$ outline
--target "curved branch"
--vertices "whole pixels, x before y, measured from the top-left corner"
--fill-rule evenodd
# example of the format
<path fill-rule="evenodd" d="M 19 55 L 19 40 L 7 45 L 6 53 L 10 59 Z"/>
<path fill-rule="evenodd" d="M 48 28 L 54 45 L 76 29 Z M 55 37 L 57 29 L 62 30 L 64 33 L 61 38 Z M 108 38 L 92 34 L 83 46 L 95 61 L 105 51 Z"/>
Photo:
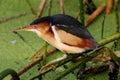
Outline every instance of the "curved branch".
<path fill-rule="evenodd" d="M 17 72 L 11 69 L 7 69 L 3 71 L 0 73 L 0 80 L 3 80 L 6 76 L 10 74 L 11 75 L 13 80 L 20 80 L 19 76 L 18 76 Z"/>

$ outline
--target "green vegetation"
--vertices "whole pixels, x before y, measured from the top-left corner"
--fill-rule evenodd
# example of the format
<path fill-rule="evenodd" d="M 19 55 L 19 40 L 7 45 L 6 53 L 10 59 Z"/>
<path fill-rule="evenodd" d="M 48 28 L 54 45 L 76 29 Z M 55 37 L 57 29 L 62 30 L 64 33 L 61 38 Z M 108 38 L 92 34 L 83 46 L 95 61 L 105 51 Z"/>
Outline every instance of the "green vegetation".
<path fill-rule="evenodd" d="M 30 32 L 19 32 L 19 34 L 21 34 L 27 42 L 26 44 L 19 36 L 18 36 L 12 32 L 15 29 L 23 26 L 28 25 L 35 19 L 35 15 L 31 13 L 28 14 L 24 16 L 12 20 L 6 21 L 8 22 L 1 23 L 1 20 L 17 15 L 22 14 L 20 13 L 30 12 L 30 8 L 25 0 L 0 0 L 0 72 L 8 68 L 15 69 L 13 70 L 18 71 L 30 62 L 31 62 L 30 57 L 46 43 L 34 33 Z M 101 30 L 103 18 L 104 13 L 102 13 L 93 23 L 88 26 L 88 29 L 93 36 L 97 41 L 100 41 L 101 39 Z M 113 14 L 107 15 L 106 14 L 104 33 L 104 38 L 109 36 L 115 33 L 116 21 L 115 16 L 115 12 L 111 13 Z M 79 11 L 79 0 L 64 0 L 64 1 L 65 14 L 72 15 L 70 16 L 76 17 Z M 35 66 L 21 76 L 21 80 L 28 80 L 35 76 L 39 74 L 38 70 L 38 66 L 39 65 Z M 54 72 L 52 71 L 43 76 L 43 80 L 53 80 L 53 78 L 61 72 L 64 71 L 64 67 L 60 67 Z M 91 75 L 88 80 L 108 80 L 107 70 L 98 74 Z M 61 13 L 60 12 L 59 7 L 59 1 L 57 0 L 53 0 L 52 10 L 51 13 L 52 15 Z M 63 80 L 77 80 L 76 77 L 76 73 L 77 71 L 74 72 L 69 74 L 62 79 Z M 37 10 L 39 6 L 41 0 L 30 0 L 31 3 L 34 10 Z M 58 51 L 57 50 L 56 54 L 51 55 L 48 57 L 46 61 L 48 62 L 48 61 L 56 58 L 56 56 L 59 57 L 62 53 Z M 43 15 L 41 16 L 47 16 L 48 14 L 48 5 L 47 5 L 49 1 L 48 1 L 43 12 Z M 104 3 L 104 0 L 93 0 L 96 5 L 98 6 Z M 111 44 L 112 45 L 111 43 L 106 45 L 106 46 L 111 48 Z M 73 63 L 68 63 L 68 65 L 72 64 Z M 119 16 L 120 14 L 120 8 L 119 10 Z M 89 15 L 85 15 L 85 19 L 87 16 Z"/>

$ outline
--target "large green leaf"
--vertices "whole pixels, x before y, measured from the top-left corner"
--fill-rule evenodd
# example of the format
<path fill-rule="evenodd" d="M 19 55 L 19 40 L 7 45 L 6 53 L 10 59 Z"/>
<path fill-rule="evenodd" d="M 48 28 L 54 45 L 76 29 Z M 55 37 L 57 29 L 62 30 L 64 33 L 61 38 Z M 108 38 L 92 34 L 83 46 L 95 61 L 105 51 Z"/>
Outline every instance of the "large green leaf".
<path fill-rule="evenodd" d="M 12 30 L 29 24 L 34 20 L 35 16 L 35 15 L 31 13 L 24 16 L 2 23 L 0 23 L 0 72 L 8 68 L 14 69 L 14 70 L 18 71 L 26 65 L 31 61 L 30 58 L 37 50 L 44 45 L 44 41 L 38 37 L 35 33 L 29 32 L 19 32 L 19 34 L 21 34 L 27 42 L 27 43 L 23 41 L 20 37 L 13 33 Z M 0 21 L 10 17 L 18 15 L 22 13 L 29 12 L 30 12 L 30 9 L 25 0 L 0 0 Z M 97 41 L 100 41 L 101 39 L 101 30 L 103 18 L 103 12 L 93 23 L 88 26 L 88 29 Z M 115 33 L 116 21 L 115 17 L 115 13 L 114 12 L 111 14 L 106 16 L 105 22 L 104 37 L 107 37 L 114 33 Z M 70 15 L 74 17 L 78 14 L 79 10 L 79 0 L 64 0 L 65 13 Z M 35 66 L 34 67 L 21 76 L 21 80 L 28 80 L 33 77 L 39 74 L 37 70 L 38 68 L 39 67 Z M 64 69 L 65 68 L 61 67 L 54 72 L 50 72 L 46 74 L 43 78 L 43 80 L 52 80 L 57 74 L 58 76 L 60 72 L 64 71 Z M 101 80 L 104 78 L 105 78 L 104 80 L 108 80 L 106 76 L 107 76 L 107 72 L 104 72 L 97 75 L 97 73 L 94 77 L 92 76 L 87 80 L 93 80 L 93 79 L 97 80 Z M 59 1 L 57 0 L 53 0 L 52 13 L 53 14 L 51 15 L 60 13 L 59 6 Z M 38 9 L 41 0 L 30 0 L 32 6 L 35 10 Z M 61 80 L 77 80 L 76 78 L 76 74 L 71 73 Z M 61 56 L 62 53 L 58 52 L 55 52 L 57 53 L 52 55 L 48 57 L 47 56 L 47 61 L 54 59 L 57 57 Z M 98 6 L 104 3 L 104 0 L 93 0 L 97 6 Z M 48 5 L 47 5 L 46 6 L 42 16 L 46 16 L 48 13 Z M 106 46 L 111 47 L 110 43 Z M 47 3 L 48 4 L 49 1 L 47 1 Z M 120 16 L 120 12 L 119 10 L 119 14 Z M 88 16 L 87 14 L 86 17 Z"/>

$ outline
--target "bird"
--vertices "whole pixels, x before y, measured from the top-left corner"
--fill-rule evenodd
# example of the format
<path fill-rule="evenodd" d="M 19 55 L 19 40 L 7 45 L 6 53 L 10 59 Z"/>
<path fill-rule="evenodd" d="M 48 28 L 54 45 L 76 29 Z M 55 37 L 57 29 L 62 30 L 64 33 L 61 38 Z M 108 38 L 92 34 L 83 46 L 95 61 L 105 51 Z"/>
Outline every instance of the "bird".
<path fill-rule="evenodd" d="M 13 32 L 24 31 L 31 31 L 36 33 L 37 35 L 48 43 L 62 52 L 63 52 L 63 56 L 59 58 L 53 60 L 49 62 L 40 69 L 42 70 L 51 65 L 55 63 L 63 60 L 67 58 L 68 54 L 82 54 L 84 52 L 91 50 L 96 50 L 99 45 L 95 39 L 94 39 L 90 33 L 85 27 L 85 26 L 73 17 L 69 15 L 65 14 L 54 14 L 56 15 L 42 17 L 35 20 L 30 24 L 27 26 L 13 30 Z"/>

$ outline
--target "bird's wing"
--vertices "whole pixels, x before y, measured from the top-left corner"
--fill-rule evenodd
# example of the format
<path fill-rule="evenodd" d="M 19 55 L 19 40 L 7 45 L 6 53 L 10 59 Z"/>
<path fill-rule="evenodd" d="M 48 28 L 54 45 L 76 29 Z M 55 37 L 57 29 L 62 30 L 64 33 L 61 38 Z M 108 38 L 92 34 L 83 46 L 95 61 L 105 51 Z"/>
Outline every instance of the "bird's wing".
<path fill-rule="evenodd" d="M 67 32 L 63 30 L 58 28 L 57 26 L 55 29 L 55 25 L 53 28 L 52 26 L 53 33 L 54 31 L 55 38 L 57 41 L 70 46 L 83 48 L 92 49 L 93 47 L 92 41 L 91 43 L 89 40 L 78 37 L 72 34 L 68 33 Z"/>
<path fill-rule="evenodd" d="M 94 46 L 95 47 L 99 45 L 97 43 L 92 36 L 84 26 L 78 21 L 72 17 L 67 15 L 63 15 L 59 14 L 60 15 L 55 15 L 51 17 L 53 18 L 52 21 L 53 19 L 52 24 L 53 25 L 60 29 L 61 30 L 62 30 L 68 34 L 71 34 L 75 36 L 81 38 L 79 39 L 83 38 L 81 39 L 86 39 L 90 41 L 91 41 Z"/>
<path fill-rule="evenodd" d="M 82 29 L 80 24 L 79 28 L 77 25 L 77 27 L 74 25 L 64 25 L 56 24 L 56 28 L 57 27 L 67 32 L 68 33 L 70 33 L 76 36 L 81 38 L 88 39 L 92 38 L 91 34 L 89 33 L 87 29 L 83 28 Z M 83 27 L 83 26 L 82 25 L 82 27 Z"/>
<path fill-rule="evenodd" d="M 53 25 L 54 25 L 59 28 L 67 32 L 77 36 L 81 38 L 83 38 L 88 39 L 92 37 L 86 28 L 77 20 L 72 17 L 67 15 L 58 14 L 53 16 L 52 17 L 52 21 L 53 19 L 52 24 Z"/>

